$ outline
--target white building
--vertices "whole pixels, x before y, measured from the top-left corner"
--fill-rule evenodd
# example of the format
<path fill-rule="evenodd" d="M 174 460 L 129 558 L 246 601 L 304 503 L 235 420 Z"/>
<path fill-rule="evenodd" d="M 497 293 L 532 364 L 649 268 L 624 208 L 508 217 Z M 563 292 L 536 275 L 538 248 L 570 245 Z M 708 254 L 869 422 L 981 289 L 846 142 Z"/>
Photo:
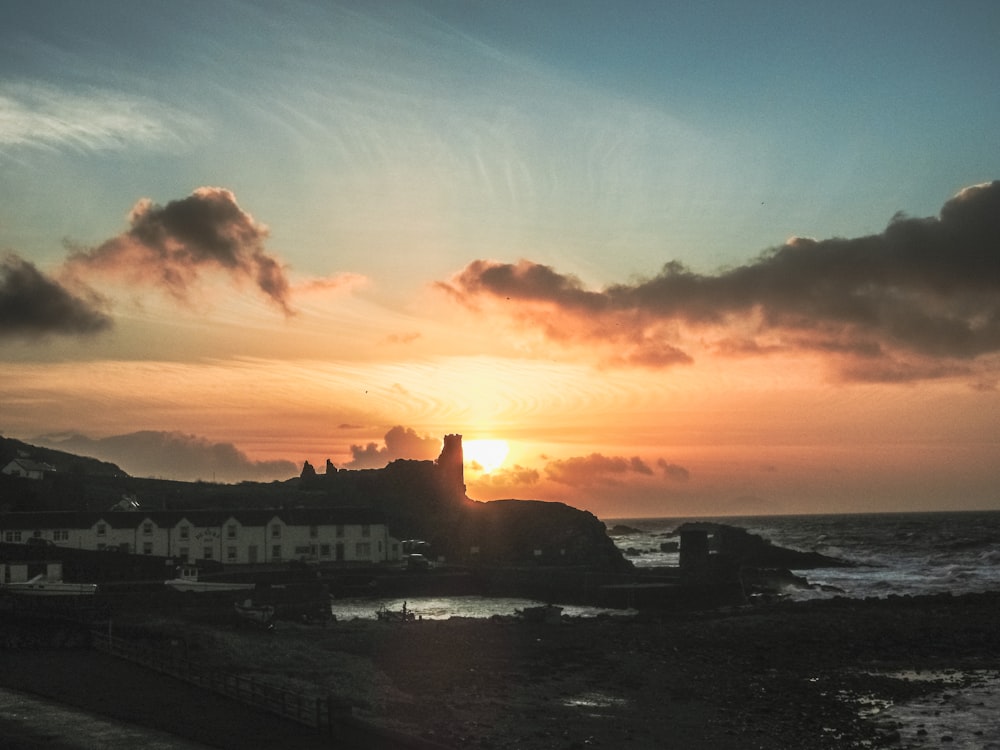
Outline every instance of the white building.
<path fill-rule="evenodd" d="M 328 562 L 380 562 L 400 560 L 400 543 L 393 538 L 378 512 L 362 508 L 149 511 L 0 513 L 0 541 L 10 543 L 51 543 L 58 547 L 91 550 L 115 549 L 130 553 L 176 558 L 179 563 L 210 559 L 227 565 L 276 563 L 297 560 Z"/>
<path fill-rule="evenodd" d="M 55 467 L 49 464 L 44 463 L 25 458 L 15 458 L 6 464 L 0 471 L 2 473 L 6 475 L 39 480 L 44 478 L 45 474 L 55 472 Z"/>

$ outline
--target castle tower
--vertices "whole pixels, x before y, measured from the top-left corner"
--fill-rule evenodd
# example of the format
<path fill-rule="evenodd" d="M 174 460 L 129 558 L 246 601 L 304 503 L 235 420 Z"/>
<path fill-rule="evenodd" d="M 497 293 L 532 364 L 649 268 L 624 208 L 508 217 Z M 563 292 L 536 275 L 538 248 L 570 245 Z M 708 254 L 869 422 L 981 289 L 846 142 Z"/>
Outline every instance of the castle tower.
<path fill-rule="evenodd" d="M 439 469 L 439 477 L 445 489 L 461 497 L 465 497 L 466 489 L 464 478 L 464 454 L 462 446 L 462 434 L 450 434 L 444 436 L 442 451 L 436 463 Z"/>

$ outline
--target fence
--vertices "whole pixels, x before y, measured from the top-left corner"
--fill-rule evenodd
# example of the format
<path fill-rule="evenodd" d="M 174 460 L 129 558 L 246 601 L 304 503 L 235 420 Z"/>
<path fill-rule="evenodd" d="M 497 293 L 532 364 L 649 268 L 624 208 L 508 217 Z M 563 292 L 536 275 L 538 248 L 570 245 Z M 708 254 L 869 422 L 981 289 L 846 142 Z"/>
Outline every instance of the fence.
<path fill-rule="evenodd" d="M 242 703 L 257 707 L 282 717 L 314 728 L 323 735 L 335 736 L 352 715 L 352 706 L 331 696 L 320 697 L 280 688 L 245 676 L 205 667 L 179 655 L 163 653 L 108 634 L 94 631 L 92 635 L 92 646 L 98 650 L 234 699 Z"/>

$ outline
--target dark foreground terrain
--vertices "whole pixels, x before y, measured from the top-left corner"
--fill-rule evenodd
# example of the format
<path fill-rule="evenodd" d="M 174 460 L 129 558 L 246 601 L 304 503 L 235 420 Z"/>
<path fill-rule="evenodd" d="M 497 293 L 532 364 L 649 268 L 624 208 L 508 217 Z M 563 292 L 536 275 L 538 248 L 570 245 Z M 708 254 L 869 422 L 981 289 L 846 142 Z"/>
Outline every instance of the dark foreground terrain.
<path fill-rule="evenodd" d="M 899 746 L 892 727 L 861 720 L 853 695 L 901 701 L 931 690 L 935 684 L 887 676 L 895 670 L 1000 669 L 1000 593 L 856 601 L 841 599 L 713 612 L 562 620 L 559 624 L 528 623 L 510 618 L 393 623 L 370 621 L 335 622 L 323 627 L 282 623 L 271 633 L 173 619 L 132 617 L 122 630 L 159 647 L 179 648 L 203 662 L 296 689 L 352 699 L 365 720 L 447 746 L 531 750 L 545 748 L 838 748 Z M 283 735 L 280 720 L 250 721 L 251 709 L 237 708 L 224 698 L 202 699 L 196 689 L 86 650 L 38 649 L 28 640 L 7 639 L 0 684 L 136 722 L 155 726 L 220 747 L 320 747 L 291 724 Z"/>

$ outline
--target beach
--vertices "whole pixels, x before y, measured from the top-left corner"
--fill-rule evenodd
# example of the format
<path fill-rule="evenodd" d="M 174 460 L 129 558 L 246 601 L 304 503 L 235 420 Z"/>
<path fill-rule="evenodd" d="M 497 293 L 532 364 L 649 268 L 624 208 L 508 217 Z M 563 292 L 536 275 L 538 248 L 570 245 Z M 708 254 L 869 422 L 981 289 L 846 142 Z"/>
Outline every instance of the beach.
<path fill-rule="evenodd" d="M 323 627 L 282 623 L 271 633 L 155 618 L 144 625 L 151 638 L 176 639 L 182 631 L 186 651 L 209 664 L 289 687 L 352 700 L 358 719 L 442 746 L 532 750 L 547 748 L 840 748 L 903 745 L 901 737 L 921 737 L 934 744 L 944 741 L 944 729 L 903 726 L 901 720 L 867 714 L 945 693 L 960 695 L 966 678 L 1000 671 L 1000 594 L 972 594 L 856 600 L 836 599 L 699 612 L 564 618 L 556 624 L 531 623 L 508 617 L 394 623 L 360 620 L 335 622 Z M 90 651 L 23 650 L 7 651 L 1 684 L 130 721 L 157 727 L 211 746 L 236 747 L 245 731 L 260 739 L 275 731 L 285 747 L 323 746 L 307 729 L 265 716 L 218 696 L 203 701 L 199 690 Z M 176 707 L 193 697 L 205 710 L 179 719 Z M 979 725 L 978 747 L 994 742 Z"/>

